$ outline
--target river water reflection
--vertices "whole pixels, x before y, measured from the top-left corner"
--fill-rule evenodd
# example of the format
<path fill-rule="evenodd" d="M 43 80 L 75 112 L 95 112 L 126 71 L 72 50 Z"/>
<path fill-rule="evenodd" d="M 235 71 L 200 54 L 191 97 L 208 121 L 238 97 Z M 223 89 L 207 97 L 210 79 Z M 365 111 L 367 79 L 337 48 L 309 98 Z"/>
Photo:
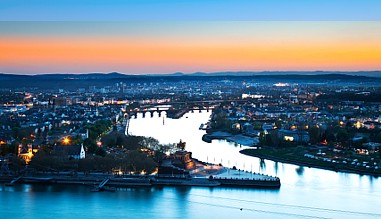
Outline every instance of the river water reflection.
<path fill-rule="evenodd" d="M 177 120 L 160 117 L 156 113 L 151 119 L 149 115 L 143 119 L 140 113 L 137 119 L 131 119 L 129 133 L 136 135 L 152 136 L 158 139 L 161 143 L 176 143 L 181 139 L 187 143 L 186 149 L 192 152 L 194 157 L 200 160 L 223 164 L 225 166 L 236 166 L 241 169 L 280 177 L 282 184 L 280 190 L 226 188 L 172 187 L 118 190 L 114 193 L 91 193 L 89 188 L 80 186 L 34 185 L 16 185 L 12 187 L 7 187 L 0 185 L 0 215 L 4 218 L 65 218 L 69 217 L 78 218 L 219 218 L 338 218 L 381 218 L 381 210 L 378 206 L 381 201 L 381 183 L 379 178 L 330 171 L 273 162 L 266 160 L 262 163 L 260 159 L 240 154 L 239 150 L 246 148 L 221 140 L 215 140 L 211 143 L 202 142 L 201 137 L 206 132 L 198 129 L 201 123 L 205 123 L 209 118 L 211 112 L 201 111 L 187 114 Z"/>
<path fill-rule="evenodd" d="M 186 149 L 192 152 L 193 157 L 203 161 L 208 161 L 214 163 L 221 163 L 225 166 L 236 166 L 237 168 L 246 170 L 280 177 L 282 185 L 279 191 L 268 192 L 260 191 L 250 191 L 249 193 L 255 196 L 255 201 L 261 201 L 295 205 L 310 206 L 322 208 L 367 212 L 381 212 L 374 204 L 381 202 L 381 183 L 380 179 L 369 176 L 361 176 L 357 174 L 339 173 L 332 171 L 324 170 L 274 162 L 268 160 L 262 161 L 257 158 L 244 155 L 238 152 L 245 148 L 234 143 L 223 140 L 214 140 L 210 143 L 202 142 L 202 136 L 206 132 L 198 129 L 201 123 L 207 122 L 211 113 L 204 111 L 200 112 L 196 111 L 185 114 L 182 118 L 176 120 L 160 117 L 156 114 L 152 117 L 143 118 L 140 114 L 137 119 L 131 120 L 130 127 L 130 133 L 137 135 L 151 136 L 158 139 L 162 143 L 173 143 L 177 142 L 181 139 L 187 143 Z M 351 217 L 359 216 L 352 214 Z"/>

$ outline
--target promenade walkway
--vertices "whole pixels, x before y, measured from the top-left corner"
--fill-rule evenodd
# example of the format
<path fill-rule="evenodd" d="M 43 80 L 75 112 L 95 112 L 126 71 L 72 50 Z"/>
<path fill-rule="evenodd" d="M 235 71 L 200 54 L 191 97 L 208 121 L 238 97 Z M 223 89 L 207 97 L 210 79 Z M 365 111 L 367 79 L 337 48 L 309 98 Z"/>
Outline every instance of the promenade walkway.
<path fill-rule="evenodd" d="M 221 166 L 212 164 L 205 165 L 201 163 L 196 161 L 196 165 L 194 169 L 190 172 L 191 176 L 196 177 L 208 177 L 210 176 L 222 178 L 236 178 L 262 180 L 269 180 L 274 179 L 274 177 L 261 174 L 244 171 L 235 170 Z"/>

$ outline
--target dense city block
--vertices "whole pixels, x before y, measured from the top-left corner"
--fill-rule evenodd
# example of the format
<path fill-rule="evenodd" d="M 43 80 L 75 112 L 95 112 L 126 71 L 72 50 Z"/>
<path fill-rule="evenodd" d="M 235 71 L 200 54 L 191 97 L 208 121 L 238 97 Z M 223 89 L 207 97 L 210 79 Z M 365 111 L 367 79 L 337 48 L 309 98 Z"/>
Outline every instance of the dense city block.
<path fill-rule="evenodd" d="M 380 175 L 381 137 L 381 84 L 378 78 L 331 74 L 306 76 L 301 75 L 257 76 L 187 76 L 181 75 L 128 77 L 114 73 L 105 75 L 97 74 L 84 76 L 78 75 L 57 75 L 14 77 L 3 75 L 5 83 L 0 92 L 0 135 L 2 172 L 19 172 L 25 169 L 25 164 L 30 170 L 47 171 L 67 171 L 123 173 L 151 173 L 156 172 L 164 156 L 175 151 L 175 145 L 161 145 L 156 139 L 140 136 L 128 135 L 128 122 L 141 113 L 143 117 L 164 113 L 171 118 L 178 118 L 188 111 L 199 110 L 209 110 L 213 112 L 211 118 L 199 127 L 208 131 L 202 140 L 207 141 L 217 138 L 231 139 L 237 143 L 254 147 L 240 152 L 263 158 L 335 170 Z"/>

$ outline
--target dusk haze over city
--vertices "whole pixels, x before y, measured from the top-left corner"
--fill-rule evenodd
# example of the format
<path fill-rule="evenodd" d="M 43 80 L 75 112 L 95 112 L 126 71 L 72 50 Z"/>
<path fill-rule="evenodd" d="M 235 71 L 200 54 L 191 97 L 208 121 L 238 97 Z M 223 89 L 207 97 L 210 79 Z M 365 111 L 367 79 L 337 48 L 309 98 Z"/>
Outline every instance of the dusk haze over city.
<path fill-rule="evenodd" d="M 381 218 L 381 180 L 381 0 L 201 0 L 0 0 L 0 204 L 0 215 L 4 218 L 160 218 L 165 219 L 224 218 Z"/>

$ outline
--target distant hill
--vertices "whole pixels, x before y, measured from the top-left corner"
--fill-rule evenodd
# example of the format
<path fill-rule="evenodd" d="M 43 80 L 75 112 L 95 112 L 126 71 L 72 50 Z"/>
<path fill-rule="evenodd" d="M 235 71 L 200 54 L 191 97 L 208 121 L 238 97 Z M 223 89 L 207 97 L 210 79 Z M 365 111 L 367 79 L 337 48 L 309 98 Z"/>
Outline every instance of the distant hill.
<path fill-rule="evenodd" d="M 12 74 L 8 74 L 0 73 L 0 80 L 28 80 L 32 78 L 34 76 L 24 75 Z"/>
<path fill-rule="evenodd" d="M 265 71 L 259 72 L 243 71 L 239 71 L 237 72 L 214 72 L 210 73 L 198 72 L 189 74 L 185 74 L 185 75 L 206 76 L 262 76 L 267 75 L 265 76 L 284 75 L 332 75 L 346 75 L 357 76 L 376 77 L 380 77 L 381 79 L 381 71 L 362 71 L 350 72 L 328 71 Z"/>
<path fill-rule="evenodd" d="M 60 89 L 75 90 L 79 88 L 84 88 L 88 89 L 91 86 L 101 87 L 114 85 L 119 82 L 124 82 L 128 84 L 141 83 L 179 82 L 184 81 L 200 81 L 213 83 L 217 81 L 225 80 L 238 81 L 246 81 L 258 83 L 275 83 L 279 82 L 296 83 L 312 83 L 343 86 L 351 84 L 354 85 L 360 85 L 381 86 L 381 77 L 375 77 L 370 75 L 377 75 L 377 72 L 350 72 L 347 74 L 344 72 L 257 72 L 221 72 L 209 73 L 199 72 L 188 74 L 179 72 L 171 74 L 164 74 L 130 75 L 113 72 L 111 73 L 99 73 L 77 74 L 44 74 L 34 75 L 0 74 L 0 81 L 3 82 L 0 90 L 23 90 L 36 89 L 55 90 Z"/>
<path fill-rule="evenodd" d="M 364 72 L 290 72 L 284 72 L 276 71 L 272 72 L 268 71 L 269 72 L 217 72 L 209 73 L 199 72 L 187 74 L 179 72 L 171 74 L 150 74 L 138 75 L 124 74 L 116 72 L 108 73 L 96 73 L 74 74 L 46 74 L 26 75 L 12 74 L 0 73 L 0 80 L 100 80 L 119 79 L 145 78 L 176 77 L 194 78 L 201 77 L 247 77 L 260 79 L 285 80 L 355 80 L 359 79 L 364 80 L 375 78 L 376 80 L 381 79 L 381 71 Z"/>
<path fill-rule="evenodd" d="M 113 73 L 96 73 L 76 74 L 44 74 L 36 75 L 32 76 L 41 79 L 87 79 L 109 79 L 120 78 L 124 78 L 135 77 L 132 75 L 128 75 L 115 72 L 111 72 Z"/>
<path fill-rule="evenodd" d="M 114 79 L 123 78 L 148 77 L 145 75 L 130 75 L 114 72 L 112 73 L 92 73 L 70 74 L 44 74 L 28 75 L 8 74 L 4 73 L 0 73 L 0 80 L 24 80 L 22 79 L 29 80 L 82 80 L 95 80 Z"/>

